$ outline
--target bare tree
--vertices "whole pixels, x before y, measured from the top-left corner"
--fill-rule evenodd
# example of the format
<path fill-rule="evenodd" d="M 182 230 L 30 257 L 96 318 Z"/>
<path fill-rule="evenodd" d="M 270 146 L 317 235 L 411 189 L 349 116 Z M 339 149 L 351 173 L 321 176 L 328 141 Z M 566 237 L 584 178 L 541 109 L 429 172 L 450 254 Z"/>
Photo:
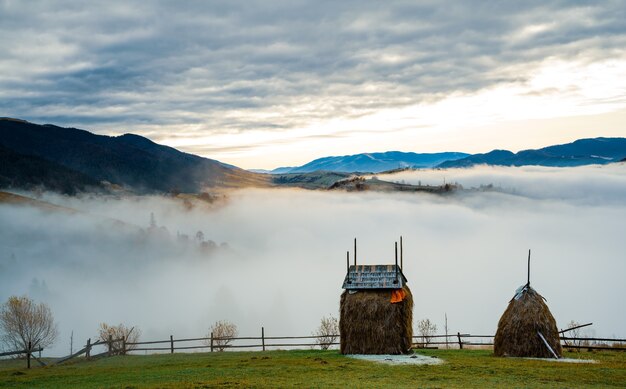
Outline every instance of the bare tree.
<path fill-rule="evenodd" d="M 123 323 L 116 326 L 112 326 L 105 323 L 100 324 L 98 339 L 104 342 L 108 342 L 110 338 L 112 340 L 111 349 L 112 355 L 125 355 L 127 351 L 133 350 L 138 346 L 130 344 L 127 343 L 133 343 L 138 342 L 142 331 L 135 327 L 128 328 Z"/>
<path fill-rule="evenodd" d="M 573 338 L 577 338 L 580 337 L 580 328 L 576 328 L 571 330 L 567 332 L 565 336 Z M 571 345 L 576 346 L 580 346 L 580 341 L 570 340 L 564 340 L 565 345 L 569 346 Z M 567 324 L 566 328 L 572 328 L 580 325 L 581 324 L 573 320 L 572 320 Z"/>
<path fill-rule="evenodd" d="M 44 348 L 54 343 L 57 336 L 58 332 L 51 310 L 46 304 L 42 303 L 37 304 L 32 300 L 25 296 L 21 297 L 11 296 L 0 308 L 0 333 L 4 344 L 9 348 L 15 350 L 27 349 L 30 342 L 32 348 L 39 347 Z"/>
<path fill-rule="evenodd" d="M 209 334 L 207 334 L 207 338 L 212 337 L 213 339 L 213 347 L 220 351 L 224 351 L 232 341 L 233 338 L 237 337 L 238 333 L 237 325 L 227 321 L 218 321 L 212 325 L 210 329 Z"/>
<path fill-rule="evenodd" d="M 327 350 L 336 341 L 338 337 L 339 331 L 338 319 L 332 316 L 327 317 L 322 317 L 320 324 L 320 326 L 311 334 L 317 337 L 316 342 L 322 350 Z"/>
<path fill-rule="evenodd" d="M 432 336 L 437 332 L 437 326 L 433 323 L 427 318 L 420 320 L 417 324 L 417 331 L 421 339 L 422 346 L 425 347 L 432 342 Z"/>

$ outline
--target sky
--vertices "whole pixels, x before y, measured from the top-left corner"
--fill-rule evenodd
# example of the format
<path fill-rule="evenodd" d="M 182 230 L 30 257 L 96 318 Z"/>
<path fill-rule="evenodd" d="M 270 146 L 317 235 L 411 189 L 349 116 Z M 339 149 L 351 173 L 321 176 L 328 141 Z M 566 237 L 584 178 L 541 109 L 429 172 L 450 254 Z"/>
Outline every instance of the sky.
<path fill-rule="evenodd" d="M 497 147 L 514 151 L 568 142 L 584 137 L 626 136 L 626 12 L 623 1 L 510 1 L 506 2 L 428 1 L 195 1 L 105 2 L 0 0 L 0 116 L 81 128 L 101 134 L 117 135 L 129 132 L 144 135 L 157 142 L 245 168 L 265 168 L 300 165 L 318 157 L 390 150 L 422 152 L 449 151 L 486 152 Z"/>
<path fill-rule="evenodd" d="M 343 192 L 284 189 L 235 191 L 213 204 L 188 203 L 168 197 L 146 196 L 66 196 L 50 193 L 28 194 L 80 212 L 51 211 L 0 203 L 0 302 L 12 295 L 24 295 L 50 306 L 59 329 L 59 338 L 44 356 L 68 355 L 72 332 L 75 347 L 96 336 L 100 323 L 139 328 L 143 341 L 204 337 L 214 322 L 224 319 L 237 325 L 240 336 L 259 336 L 262 325 L 266 336 L 308 336 L 317 328 L 323 316 L 339 317 L 339 299 L 346 268 L 346 251 L 352 251 L 353 238 L 358 238 L 358 264 L 393 264 L 395 242 L 403 235 L 403 270 L 414 297 L 413 324 L 428 317 L 442 335 L 447 314 L 450 333 L 494 334 L 499 319 L 517 288 L 526 283 L 528 249 L 532 249 L 531 286 L 544 296 L 559 328 L 567 328 L 570 321 L 595 324 L 583 330 L 586 336 L 626 338 L 626 310 L 619 309 L 626 294 L 624 221 L 626 217 L 626 164 L 566 168 L 526 167 L 483 167 L 405 172 L 384 178 L 437 185 L 444 180 L 461 183 L 466 189 L 492 184 L 499 190 L 484 192 L 465 191 L 448 196 L 408 193 Z M 217 245 L 213 250 L 201 250 L 195 237 L 198 230 Z M 147 232 L 152 213 L 158 227 L 168 231 Z M 189 240 L 176 238 L 184 233 Z"/>

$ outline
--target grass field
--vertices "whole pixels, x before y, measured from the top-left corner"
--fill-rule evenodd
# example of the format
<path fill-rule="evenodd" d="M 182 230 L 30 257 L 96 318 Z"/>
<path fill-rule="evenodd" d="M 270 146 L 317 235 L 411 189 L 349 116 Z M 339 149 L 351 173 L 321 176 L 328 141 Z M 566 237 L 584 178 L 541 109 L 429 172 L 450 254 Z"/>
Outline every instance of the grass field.
<path fill-rule="evenodd" d="M 626 352 L 565 353 L 567 358 L 596 359 L 596 364 L 565 363 L 493 357 L 489 350 L 418 350 L 419 354 L 440 358 L 447 363 L 433 366 L 391 366 L 347 358 L 334 351 L 299 350 L 294 351 L 242 352 L 118 356 L 92 361 L 79 360 L 63 365 L 25 370 L 23 360 L 0 360 L 0 388 L 64 388 L 68 387 L 85 388 L 193 388 L 234 387 L 275 388 L 279 387 L 338 388 L 431 388 L 482 387 L 533 388 L 626 387 Z"/>

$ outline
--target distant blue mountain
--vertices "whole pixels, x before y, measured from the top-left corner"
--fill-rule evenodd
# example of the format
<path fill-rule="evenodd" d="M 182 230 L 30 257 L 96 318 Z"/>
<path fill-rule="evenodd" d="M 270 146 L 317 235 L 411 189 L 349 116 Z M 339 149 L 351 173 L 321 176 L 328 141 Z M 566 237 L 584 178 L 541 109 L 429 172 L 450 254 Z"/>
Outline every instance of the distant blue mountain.
<path fill-rule="evenodd" d="M 581 139 L 571 143 L 546 147 L 534 150 L 525 150 L 515 153 L 505 150 L 494 150 L 485 154 L 475 154 L 460 159 L 447 161 L 440 164 L 436 167 L 447 168 L 468 167 L 481 164 L 507 166 L 517 166 L 532 165 L 562 167 L 596 164 L 605 164 L 622 160 L 626 157 L 626 138 L 600 138 Z"/>
<path fill-rule="evenodd" d="M 335 156 L 320 158 L 298 167 L 281 167 L 271 171 L 272 174 L 299 173 L 305 173 L 317 171 L 348 172 L 369 172 L 376 173 L 401 168 L 431 168 L 440 164 L 445 161 L 454 160 L 469 156 L 469 154 L 457 152 L 425 153 L 420 154 L 411 152 L 388 151 L 390 152 L 370 153 L 342 156 Z"/>

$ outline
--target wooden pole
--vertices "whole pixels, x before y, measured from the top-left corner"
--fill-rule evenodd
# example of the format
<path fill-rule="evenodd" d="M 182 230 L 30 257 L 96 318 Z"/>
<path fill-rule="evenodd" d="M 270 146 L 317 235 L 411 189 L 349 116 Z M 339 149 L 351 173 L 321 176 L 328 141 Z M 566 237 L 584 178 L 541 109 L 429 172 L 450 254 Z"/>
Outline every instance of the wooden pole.
<path fill-rule="evenodd" d="M 112 336 L 113 335 L 109 334 L 108 341 L 108 356 L 111 356 L 112 354 Z"/>
<path fill-rule="evenodd" d="M 265 342 L 264 331 L 264 327 L 262 327 L 262 337 L 261 335 L 262 343 L 262 350 L 265 351 Z"/>
<path fill-rule="evenodd" d="M 547 341 L 543 335 L 540 331 L 537 331 L 538 335 L 541 339 L 547 348 L 551 353 L 554 357 L 555 359 L 559 359 L 558 355 L 557 355 Z"/>
<path fill-rule="evenodd" d="M 395 283 L 398 283 L 398 244 L 399 243 L 395 242 Z"/>
<path fill-rule="evenodd" d="M 563 330 L 559 331 L 560 334 L 565 334 L 563 333 L 567 332 L 584 327 L 592 325 L 594 323 L 588 323 L 586 324 L 579 325 Z"/>
<path fill-rule="evenodd" d="M 123 336 L 122 339 L 122 355 L 126 355 L 126 347 L 127 349 L 126 341 L 126 337 Z"/>
<path fill-rule="evenodd" d="M 347 273 L 349 273 L 349 251 L 347 251 L 346 263 L 347 267 Z"/>
<path fill-rule="evenodd" d="M 449 343 L 448 332 L 448 328 L 447 313 L 445 313 L 445 333 L 446 345 L 446 349 L 449 349 Z"/>
<path fill-rule="evenodd" d="M 32 346 L 31 341 L 28 342 L 27 359 L 27 368 L 30 369 L 31 367 L 31 352 Z"/>
<path fill-rule="evenodd" d="M 355 268 L 357 265 L 357 241 L 355 237 L 354 239 L 354 262 Z"/>
<path fill-rule="evenodd" d="M 173 335 L 170 335 L 171 352 L 172 355 L 174 352 L 174 344 Z"/>
<path fill-rule="evenodd" d="M 457 335 L 459 347 L 461 349 L 463 349 L 463 344 L 461 339 L 461 335 L 460 332 L 457 332 Z"/>
<path fill-rule="evenodd" d="M 87 341 L 86 348 L 85 358 L 88 360 L 90 359 L 91 344 L 91 340 L 90 337 Z"/>
<path fill-rule="evenodd" d="M 400 237 L 400 267 L 402 271 L 403 269 L 403 239 L 401 235 Z"/>
<path fill-rule="evenodd" d="M 214 339 L 213 332 L 211 332 L 210 343 L 210 351 L 213 352 L 214 346 L 214 342 L 213 337 Z"/>
<path fill-rule="evenodd" d="M 528 254 L 527 277 L 527 286 L 530 286 L 530 261 L 531 251 L 530 248 Z"/>

